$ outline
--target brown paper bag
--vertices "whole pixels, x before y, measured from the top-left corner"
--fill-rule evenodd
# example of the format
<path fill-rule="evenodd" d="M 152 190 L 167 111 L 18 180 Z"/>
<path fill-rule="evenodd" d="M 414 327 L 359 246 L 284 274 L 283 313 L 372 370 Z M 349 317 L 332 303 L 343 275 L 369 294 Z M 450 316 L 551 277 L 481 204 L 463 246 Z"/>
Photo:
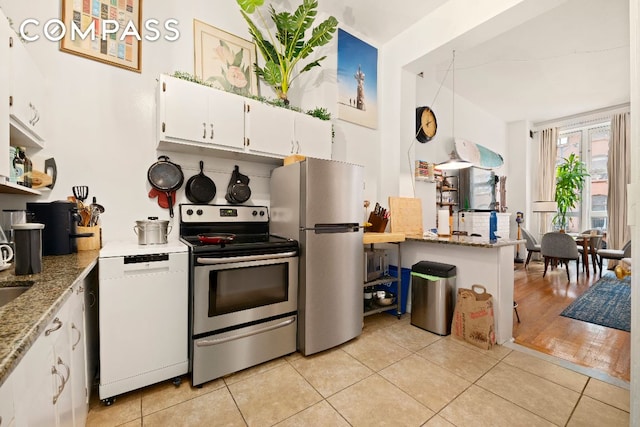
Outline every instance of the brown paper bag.
<path fill-rule="evenodd" d="M 452 323 L 452 334 L 455 338 L 463 340 L 483 349 L 490 349 L 495 343 L 495 331 L 492 295 L 486 292 L 486 288 L 481 285 L 474 284 L 471 289 L 459 288 L 457 294 L 457 298 Z"/>

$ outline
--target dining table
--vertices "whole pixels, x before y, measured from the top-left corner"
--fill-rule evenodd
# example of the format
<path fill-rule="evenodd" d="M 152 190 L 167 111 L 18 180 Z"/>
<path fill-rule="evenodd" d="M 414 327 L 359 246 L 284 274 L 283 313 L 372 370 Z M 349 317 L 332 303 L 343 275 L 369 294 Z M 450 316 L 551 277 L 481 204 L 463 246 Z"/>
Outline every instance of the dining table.
<path fill-rule="evenodd" d="M 588 259 L 590 253 L 592 257 L 592 263 L 594 271 L 594 276 L 597 271 L 597 266 L 598 266 L 596 258 L 598 249 L 596 246 L 597 243 L 602 241 L 603 235 L 601 234 L 582 234 L 578 233 L 576 234 L 570 234 L 576 242 L 576 244 L 582 246 L 582 255 L 583 269 L 586 273 L 587 277 L 591 276 L 590 275 Z"/>

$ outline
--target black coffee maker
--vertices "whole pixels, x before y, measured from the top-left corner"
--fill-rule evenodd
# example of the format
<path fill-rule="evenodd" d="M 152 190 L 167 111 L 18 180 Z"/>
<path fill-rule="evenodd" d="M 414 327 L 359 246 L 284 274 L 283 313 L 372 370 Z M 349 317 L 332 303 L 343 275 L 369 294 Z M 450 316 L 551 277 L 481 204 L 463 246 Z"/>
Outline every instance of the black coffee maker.
<path fill-rule="evenodd" d="M 33 222 L 41 223 L 45 225 L 42 235 L 42 255 L 63 255 L 77 252 L 77 245 L 76 238 L 91 237 L 93 233 L 77 233 L 77 227 L 81 219 L 76 203 L 65 201 L 56 201 L 50 202 L 26 203 L 27 211 L 31 213 Z"/>

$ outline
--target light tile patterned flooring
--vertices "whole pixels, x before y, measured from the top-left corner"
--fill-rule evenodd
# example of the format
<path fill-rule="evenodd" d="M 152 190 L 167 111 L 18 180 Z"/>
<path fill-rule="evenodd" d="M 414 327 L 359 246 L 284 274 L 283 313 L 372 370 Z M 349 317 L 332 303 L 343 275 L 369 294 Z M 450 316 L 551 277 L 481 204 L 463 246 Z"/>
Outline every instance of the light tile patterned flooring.
<path fill-rule="evenodd" d="M 205 384 L 202 388 L 192 388 L 187 376 L 178 388 L 167 381 L 119 396 L 111 407 L 102 406 L 94 391 L 87 422 L 88 426 L 370 426 L 382 425 L 405 426 L 629 426 L 629 385 L 615 385 L 561 366 L 550 359 L 501 345 L 487 351 L 449 337 L 441 337 L 410 325 L 410 314 L 403 315 L 401 320 L 385 313 L 365 318 L 365 326 L 361 336 L 339 347 L 308 357 L 296 353 Z"/>

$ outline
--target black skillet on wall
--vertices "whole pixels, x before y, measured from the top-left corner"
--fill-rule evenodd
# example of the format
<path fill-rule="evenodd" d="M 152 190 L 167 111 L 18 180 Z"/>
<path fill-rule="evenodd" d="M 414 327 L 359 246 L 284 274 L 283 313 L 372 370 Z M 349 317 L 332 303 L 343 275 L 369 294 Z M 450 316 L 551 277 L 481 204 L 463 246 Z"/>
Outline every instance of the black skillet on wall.
<path fill-rule="evenodd" d="M 180 188 L 184 181 L 184 176 L 180 166 L 170 161 L 168 156 L 158 156 L 158 161 L 151 165 L 148 171 L 148 181 L 155 189 L 166 194 L 168 201 L 170 217 L 174 217 L 173 208 L 173 192 Z"/>
<path fill-rule="evenodd" d="M 227 189 L 227 193 L 224 198 L 230 203 L 235 204 L 244 203 L 249 199 L 251 195 L 251 191 L 248 185 L 250 180 L 247 176 L 240 173 L 239 168 L 236 164 Z"/>
<path fill-rule="evenodd" d="M 205 175 L 203 169 L 204 165 L 202 159 L 199 164 L 200 166 L 200 172 L 197 174 L 189 178 L 186 184 L 185 191 L 186 196 L 191 203 L 204 204 L 211 202 L 214 198 L 216 194 L 216 186 L 212 179 Z"/>

